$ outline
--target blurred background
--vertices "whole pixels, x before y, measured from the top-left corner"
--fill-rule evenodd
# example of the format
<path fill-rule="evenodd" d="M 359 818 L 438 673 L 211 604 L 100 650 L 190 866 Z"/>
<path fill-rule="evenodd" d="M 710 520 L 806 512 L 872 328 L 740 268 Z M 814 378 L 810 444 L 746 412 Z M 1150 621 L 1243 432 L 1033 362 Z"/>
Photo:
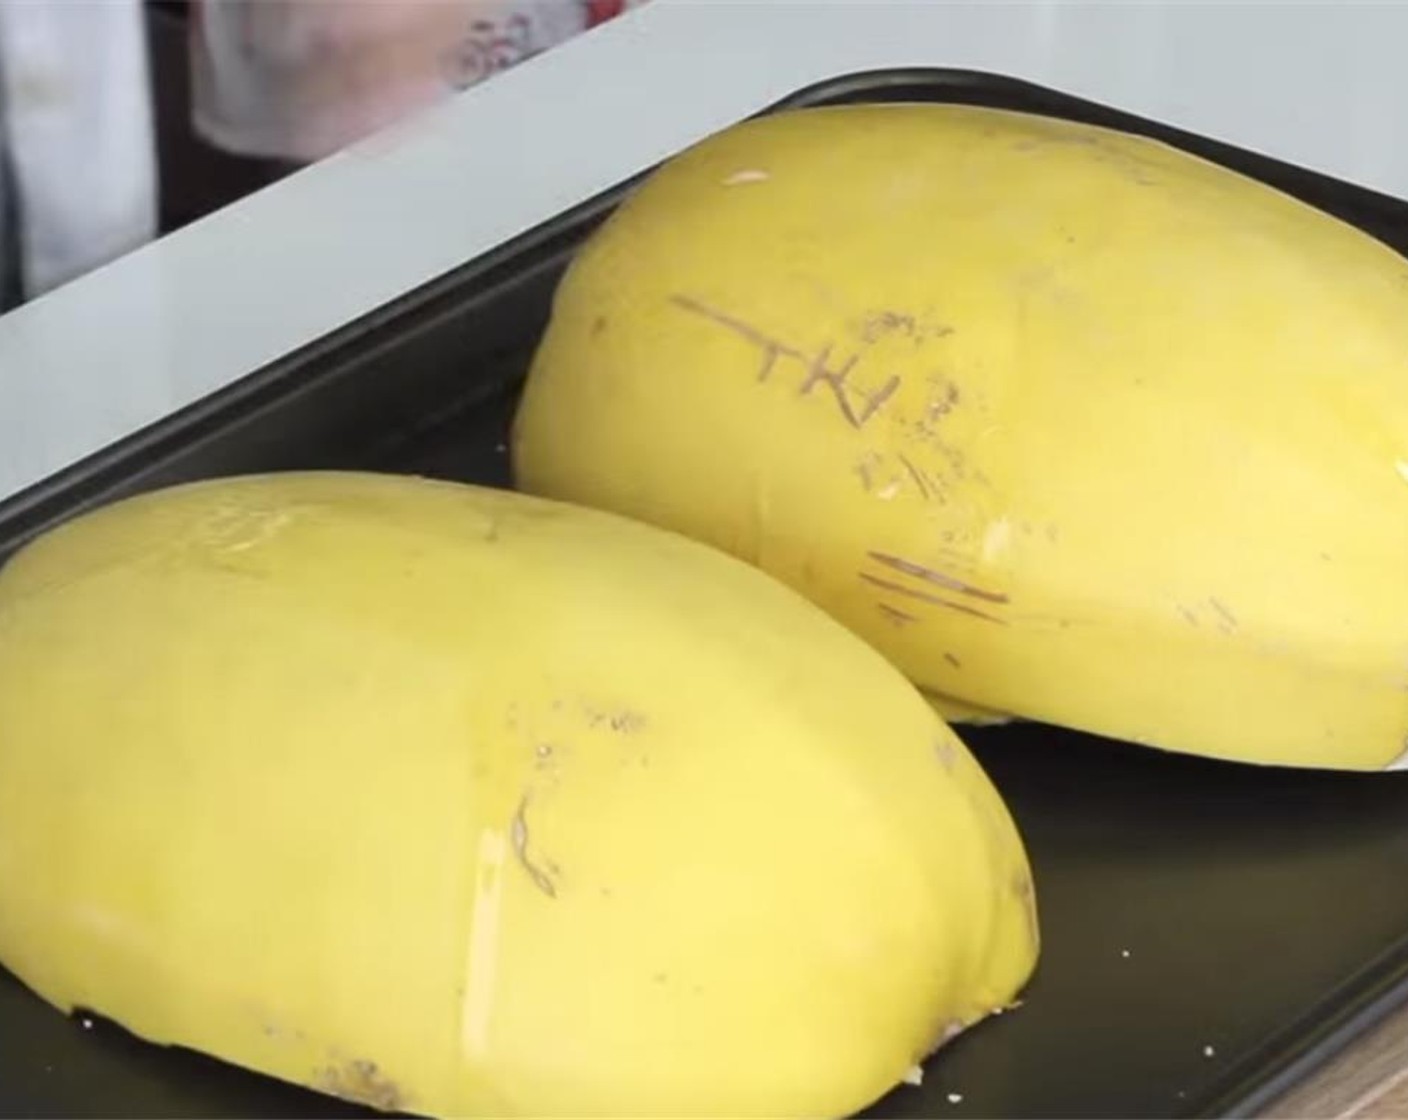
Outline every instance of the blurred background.
<path fill-rule="evenodd" d="M 417 112 L 610 19 L 647 0 L 0 0 L 0 312 L 12 308 L 146 243 L 210 213 L 411 113 Z"/>

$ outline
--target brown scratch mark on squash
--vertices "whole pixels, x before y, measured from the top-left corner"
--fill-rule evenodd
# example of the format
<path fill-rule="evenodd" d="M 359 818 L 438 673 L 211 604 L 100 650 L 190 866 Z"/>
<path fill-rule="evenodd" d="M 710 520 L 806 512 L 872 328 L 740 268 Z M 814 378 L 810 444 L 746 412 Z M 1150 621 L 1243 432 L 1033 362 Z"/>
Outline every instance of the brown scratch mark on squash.
<path fill-rule="evenodd" d="M 836 370 L 829 369 L 828 364 L 832 347 L 828 344 L 820 349 L 809 365 L 808 372 L 799 389 L 799 395 L 807 396 L 818 383 L 825 383 L 831 390 L 838 407 L 848 424 L 859 431 L 893 394 L 901 384 L 899 378 L 893 376 L 877 390 L 870 392 L 847 383 L 858 358 L 853 354 Z M 847 390 L 852 390 L 864 400 L 864 406 L 857 413 Z"/>
<path fill-rule="evenodd" d="M 369 1106 L 383 1112 L 405 1111 L 410 1102 L 397 1084 L 382 1073 L 376 1063 L 368 1060 L 359 1059 L 326 1067 L 315 1076 L 313 1083 L 314 1088 L 342 1099 Z"/>
<path fill-rule="evenodd" d="M 940 323 L 923 324 L 913 314 L 886 309 L 866 315 L 860 329 L 860 340 L 867 345 L 872 345 L 888 335 L 900 333 L 917 344 L 929 339 L 942 338 L 953 334 L 955 330 L 951 325 Z"/>
<path fill-rule="evenodd" d="M 609 725 L 612 731 L 622 734 L 633 734 L 643 729 L 646 723 L 646 718 L 638 712 L 630 710 L 622 710 L 610 716 Z"/>
<path fill-rule="evenodd" d="M 603 315 L 599 315 L 594 318 L 591 328 L 591 336 L 596 337 L 600 335 L 607 326 L 607 318 Z"/>
<path fill-rule="evenodd" d="M 921 494 L 923 500 L 928 501 L 932 499 L 932 491 L 921 470 L 915 466 L 907 456 L 900 454 L 899 459 Z"/>
<path fill-rule="evenodd" d="M 988 613 L 966 605 L 945 600 L 935 599 L 936 603 L 949 609 L 970 615 L 1003 626 L 1009 625 L 1006 620 Z"/>
<path fill-rule="evenodd" d="M 762 362 L 756 378 L 760 382 L 768 381 L 780 357 L 789 357 L 807 364 L 807 374 L 800 387 L 799 394 L 805 396 L 821 381 L 828 385 L 845 420 L 854 428 L 861 429 L 898 389 L 901 382 L 897 376 L 892 376 L 878 390 L 870 391 L 846 383 L 857 356 L 853 355 L 836 371 L 827 367 L 832 346 L 825 345 L 814 358 L 809 359 L 800 351 L 743 319 L 683 294 L 675 293 L 668 298 L 672 304 L 726 328 L 762 350 Z M 850 394 L 858 395 L 864 403 L 858 411 Z"/>
<path fill-rule="evenodd" d="M 631 734 L 641 730 L 648 720 L 642 713 L 629 709 L 621 709 L 613 711 L 604 710 L 582 701 L 580 707 L 589 727 L 594 730 L 606 728 L 619 734 Z"/>
<path fill-rule="evenodd" d="M 1195 627 L 1199 625 L 1197 617 L 1190 609 L 1183 605 L 1179 605 L 1178 610 L 1180 614 L 1187 623 Z"/>
<path fill-rule="evenodd" d="M 884 602 L 877 602 L 876 607 L 899 626 L 903 626 L 918 621 L 917 617 Z"/>
<path fill-rule="evenodd" d="M 964 454 L 959 450 L 933 434 L 929 440 L 930 445 L 945 459 L 954 478 L 960 480 L 964 479 L 967 475 L 968 471 L 967 463 Z M 978 480 L 986 485 L 986 480 L 979 476 Z"/>
<path fill-rule="evenodd" d="M 861 395 L 865 397 L 867 403 L 858 417 L 857 427 L 863 427 L 880 408 L 891 398 L 901 385 L 900 377 L 892 375 L 879 389 L 870 394 L 861 389 Z"/>
<path fill-rule="evenodd" d="M 854 354 L 837 370 L 830 370 L 827 365 L 831 349 L 829 343 L 819 351 L 811 363 L 808 372 L 799 389 L 799 395 L 807 396 L 817 383 L 826 383 L 831 390 L 843 415 L 851 426 L 859 428 L 860 422 L 850 403 L 845 391 L 846 380 L 857 359 Z"/>
<path fill-rule="evenodd" d="M 942 395 L 929 401 L 926 406 L 926 420 L 932 424 L 946 416 L 958 405 L 961 395 L 958 386 L 953 382 L 944 380 Z"/>
<path fill-rule="evenodd" d="M 951 652 L 943 652 L 943 659 L 955 668 L 961 668 L 961 663 L 958 657 Z"/>
<path fill-rule="evenodd" d="M 557 898 L 556 885 L 547 870 L 539 866 L 530 856 L 528 851 L 530 842 L 527 814 L 530 798 L 529 793 L 524 793 L 512 818 L 510 829 L 511 844 L 517 860 L 537 888 L 550 898 Z"/>
<path fill-rule="evenodd" d="M 858 574 L 861 579 L 873 585 L 898 594 L 970 615 L 1001 625 L 1007 625 L 1006 620 L 961 603 L 956 603 L 924 591 L 909 587 L 862 572 Z"/>
<path fill-rule="evenodd" d="M 771 374 L 779 356 L 787 356 L 802 360 L 806 360 L 802 353 L 741 319 L 685 295 L 675 294 L 670 297 L 672 303 L 686 310 L 704 317 L 727 328 L 763 350 L 763 360 L 757 376 L 758 382 L 765 382 Z"/>
<path fill-rule="evenodd" d="M 886 310 L 871 315 L 866 319 L 861 332 L 862 341 L 868 344 L 872 344 L 887 335 L 899 331 L 911 336 L 915 333 L 916 323 L 912 315 Z"/>
<path fill-rule="evenodd" d="M 1209 597 L 1208 603 L 1218 615 L 1223 624 L 1221 628 L 1228 632 L 1237 628 L 1238 620 L 1229 608 L 1216 597 Z"/>
<path fill-rule="evenodd" d="M 900 557 L 869 550 L 868 556 L 884 566 L 955 592 L 996 604 L 1004 604 L 1010 601 L 1006 594 L 983 589 L 954 577 Z"/>
<path fill-rule="evenodd" d="M 876 481 L 876 473 L 884 464 L 883 456 L 873 451 L 868 451 L 858 459 L 853 468 L 862 483 L 864 489 L 868 492 L 872 490 Z"/>

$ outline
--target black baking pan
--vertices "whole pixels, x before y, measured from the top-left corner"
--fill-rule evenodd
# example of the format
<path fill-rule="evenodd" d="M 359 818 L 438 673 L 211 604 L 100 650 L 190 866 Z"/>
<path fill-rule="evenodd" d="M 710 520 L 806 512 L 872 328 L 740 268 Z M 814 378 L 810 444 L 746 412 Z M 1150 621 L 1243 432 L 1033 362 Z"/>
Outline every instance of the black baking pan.
<path fill-rule="evenodd" d="M 1257 768 L 1171 755 L 1033 724 L 963 732 L 1014 810 L 1035 866 L 1045 934 L 1043 960 L 1022 1006 L 963 1035 L 929 1062 L 923 1087 L 898 1089 L 869 1110 L 873 1116 L 1098 1117 L 1250 1115 L 1408 996 L 1408 775 L 1344 775 Z M 630 187 L 633 179 L 0 504 L 0 559 L 37 532 L 96 504 L 152 487 L 202 477 L 295 468 L 376 469 L 509 485 L 505 441 L 520 381 L 547 317 L 552 289 L 575 250 Z M 0 970 L 0 1113 L 27 1116 L 281 1117 L 355 1114 L 353 1107 L 185 1052 L 148 1045 L 89 1015 L 63 1018 Z M 984 73 L 923 69 L 847 75 L 799 92 L 781 105 L 904 100 L 981 103 L 1100 123 L 1158 137 L 1274 184 L 1408 252 L 1408 203 L 1024 82 Z"/>

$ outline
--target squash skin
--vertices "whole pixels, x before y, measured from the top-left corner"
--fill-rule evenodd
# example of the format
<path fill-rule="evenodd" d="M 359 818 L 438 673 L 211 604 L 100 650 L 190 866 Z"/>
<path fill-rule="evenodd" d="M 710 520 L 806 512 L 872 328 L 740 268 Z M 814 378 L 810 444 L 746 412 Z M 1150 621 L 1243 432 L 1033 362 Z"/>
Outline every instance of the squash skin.
<path fill-rule="evenodd" d="M 441 1115 L 847 1115 L 887 1090 L 940 1041 L 1007 1003 L 1035 967 L 1038 937 L 1029 866 L 1010 816 L 974 759 L 895 669 L 821 612 L 762 573 L 688 540 L 611 516 L 514 494 L 422 480 L 328 472 L 195 483 L 118 503 L 66 524 L 27 547 L 0 574 L 0 961 L 58 1009 L 90 1008 L 154 1042 L 177 1044 L 377 1108 Z"/>
<path fill-rule="evenodd" d="M 1351 226 L 1245 177 L 1145 138 L 1063 121 L 973 106 L 865 105 L 782 111 L 723 131 L 665 164 L 594 234 L 564 277 L 515 422 L 514 469 L 522 490 L 625 513 L 723 548 L 792 585 L 879 649 L 925 690 L 964 704 L 1181 752 L 1254 763 L 1366 771 L 1398 765 L 1408 727 L 1408 263 Z"/>

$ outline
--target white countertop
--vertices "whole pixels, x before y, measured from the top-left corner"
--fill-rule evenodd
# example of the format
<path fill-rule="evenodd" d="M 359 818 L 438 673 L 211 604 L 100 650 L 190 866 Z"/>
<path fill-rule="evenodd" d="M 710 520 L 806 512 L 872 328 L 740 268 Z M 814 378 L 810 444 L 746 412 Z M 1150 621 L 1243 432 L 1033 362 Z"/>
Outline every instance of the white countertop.
<path fill-rule="evenodd" d="M 658 0 L 468 91 L 449 102 L 0 318 L 0 499 L 502 242 L 714 131 L 811 82 L 852 71 L 897 66 L 943 66 L 987 70 L 1027 79 L 1408 198 L 1408 67 L 1408 5 L 1345 3 L 1002 3 Z"/>

